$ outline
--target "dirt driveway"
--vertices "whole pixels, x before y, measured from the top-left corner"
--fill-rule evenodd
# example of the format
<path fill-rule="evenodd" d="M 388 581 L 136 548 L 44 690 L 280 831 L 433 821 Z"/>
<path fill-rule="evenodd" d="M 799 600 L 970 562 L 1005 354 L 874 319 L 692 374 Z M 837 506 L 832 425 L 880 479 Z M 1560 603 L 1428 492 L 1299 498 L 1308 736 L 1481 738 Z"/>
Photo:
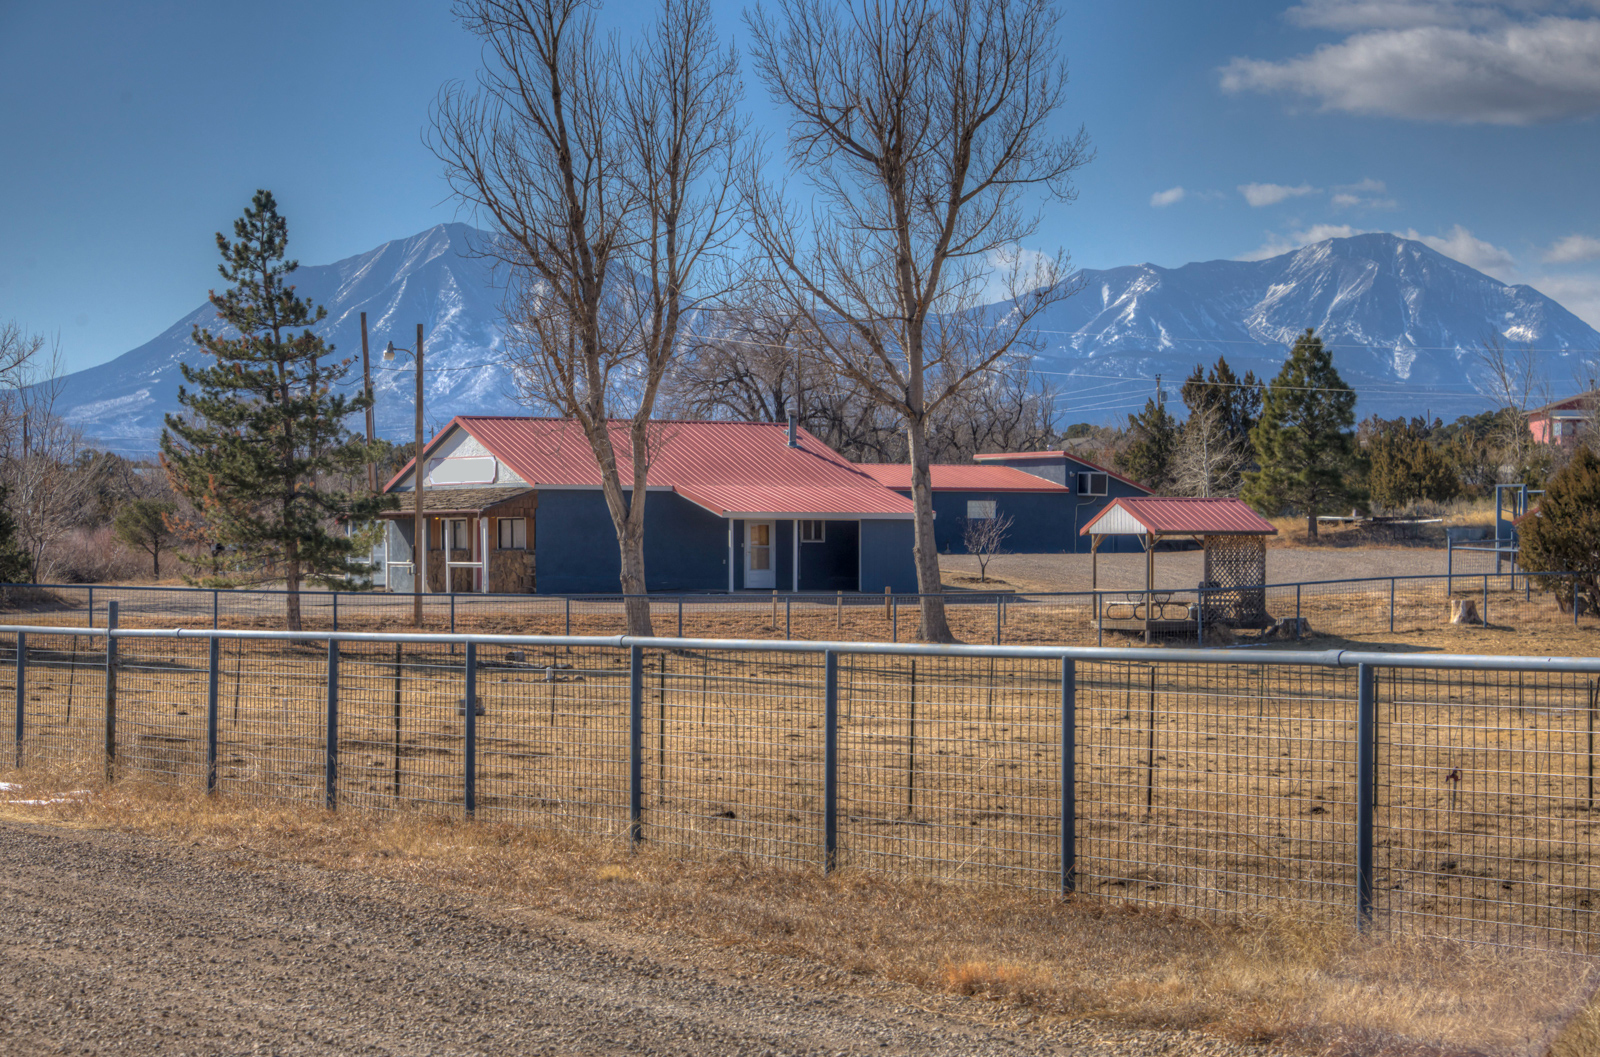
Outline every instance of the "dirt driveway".
<path fill-rule="evenodd" d="M 1170 1032 L 1099 1031 L 1077 1024 L 1042 1030 L 1010 1028 L 925 1010 L 926 995 L 889 985 L 828 991 L 782 983 L 773 973 L 753 974 L 732 954 L 661 936 L 640 938 L 518 908 L 465 906 L 435 889 L 252 859 L 133 836 L 0 822 L 0 1036 L 7 1057 L 50 1053 L 154 1055 L 269 1054 L 636 1054 L 743 1055 L 904 1054 L 1265 1055 L 1266 1050 Z"/>

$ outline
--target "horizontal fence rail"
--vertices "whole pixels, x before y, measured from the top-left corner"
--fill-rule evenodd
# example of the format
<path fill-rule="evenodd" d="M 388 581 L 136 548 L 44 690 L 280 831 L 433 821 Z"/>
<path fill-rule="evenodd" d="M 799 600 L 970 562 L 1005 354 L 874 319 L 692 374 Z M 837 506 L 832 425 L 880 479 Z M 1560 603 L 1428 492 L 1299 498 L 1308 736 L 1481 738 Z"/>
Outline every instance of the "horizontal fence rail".
<path fill-rule="evenodd" d="M 1508 565 L 1496 572 L 1491 561 L 1480 570 L 1437 575 L 1309 581 L 1252 587 L 1062 592 L 960 592 L 941 595 L 950 629 L 960 641 L 994 645 L 1123 646 L 1131 644 L 1221 646 L 1268 644 L 1319 638 L 1361 639 L 1435 631 L 1448 624 L 1460 605 L 1470 603 L 1477 623 L 1534 630 L 1559 626 L 1600 627 L 1568 574 L 1529 574 Z M 740 592 L 646 595 L 653 634 L 680 638 L 902 642 L 918 640 L 921 594 Z M 274 630 L 286 625 L 287 591 L 164 587 L 0 584 L 0 612 L 21 624 L 104 628 L 114 602 L 124 627 Z M 618 595 L 593 596 L 424 594 L 421 631 L 443 633 L 602 636 L 626 631 L 628 598 Z M 297 596 L 301 627 L 305 630 L 395 632 L 413 629 L 413 596 L 380 592 L 300 591 Z"/>
<path fill-rule="evenodd" d="M 1600 946 L 1600 855 L 1596 848 L 1595 727 L 1600 698 L 1600 658 L 1483 657 L 1348 651 L 1080 648 L 613 637 L 129 628 L 116 601 L 101 627 L 0 625 L 0 664 L 12 680 L 15 722 L 0 725 L 0 758 L 6 765 L 103 763 L 112 779 L 165 783 L 258 801 L 517 822 L 706 860 L 731 855 L 815 870 L 847 868 L 950 881 L 996 883 L 1225 917 L 1279 906 L 1344 917 L 1356 924 L 1462 939 L 1593 952 Z"/>

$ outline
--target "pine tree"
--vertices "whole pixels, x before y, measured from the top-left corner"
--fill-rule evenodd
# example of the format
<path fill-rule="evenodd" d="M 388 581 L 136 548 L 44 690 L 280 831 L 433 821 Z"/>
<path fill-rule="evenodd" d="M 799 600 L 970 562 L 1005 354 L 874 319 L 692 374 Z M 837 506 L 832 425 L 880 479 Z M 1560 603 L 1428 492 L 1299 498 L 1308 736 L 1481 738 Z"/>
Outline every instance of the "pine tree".
<path fill-rule="evenodd" d="M 1590 610 L 1600 603 L 1600 458 L 1586 446 L 1576 449 L 1567 464 L 1550 480 L 1534 517 L 1525 519 L 1520 526 L 1519 562 L 1531 572 L 1570 573 L 1568 577 L 1538 577 L 1542 584 L 1555 591 L 1563 606 L 1576 603 L 1575 593 L 1584 595 Z"/>
<path fill-rule="evenodd" d="M 1296 341 L 1281 371 L 1267 389 L 1259 422 L 1250 434 L 1261 469 L 1246 474 L 1241 496 L 1264 514 L 1277 515 L 1290 508 L 1306 517 L 1308 539 L 1317 539 L 1317 514 L 1323 510 L 1350 502 L 1356 494 L 1347 477 L 1356 462 L 1352 432 L 1356 395 L 1341 379 L 1314 328 L 1308 328 Z"/>
<path fill-rule="evenodd" d="M 203 367 L 180 365 L 186 385 L 179 388 L 184 414 L 167 417 L 162 439 L 162 462 L 175 487 L 205 518 L 218 544 L 230 546 L 255 575 L 278 575 L 286 581 L 286 624 L 293 631 L 301 628 L 299 591 L 307 581 L 331 587 L 354 587 L 360 575 L 352 541 L 330 527 L 342 521 L 367 522 L 393 500 L 328 488 L 328 480 L 337 473 L 359 480 L 367 457 L 366 445 L 346 427 L 347 416 L 365 409 L 370 398 L 336 393 L 352 361 L 330 359 L 333 349 L 311 330 L 327 313 L 299 296 L 285 280 L 298 266 L 285 258 L 287 227 L 270 192 L 261 190 L 234 226 L 234 242 L 218 232 L 216 239 L 223 261 L 218 270 L 232 288 L 209 297 L 221 320 L 237 337 L 196 327 L 193 340 L 215 361 Z M 213 578 L 213 585 L 228 585 L 244 578 L 239 574 Z"/>
<path fill-rule="evenodd" d="M 8 491 L 4 485 L 0 485 L 0 582 L 5 584 L 26 582 L 31 579 L 32 567 L 28 557 L 17 538 L 17 526 L 8 502 Z"/>
<path fill-rule="evenodd" d="M 1264 397 L 1263 385 L 1248 371 L 1242 380 L 1235 374 L 1225 358 L 1221 357 L 1208 373 L 1199 364 L 1185 381 L 1180 392 L 1191 419 L 1211 413 L 1219 427 L 1231 437 L 1246 445 L 1250 444 L 1249 435 L 1258 421 Z"/>
<path fill-rule="evenodd" d="M 1171 482 L 1172 461 L 1178 445 L 1178 425 L 1174 417 L 1166 410 L 1163 391 L 1157 378 L 1157 396 L 1148 400 L 1141 414 L 1128 416 L 1128 431 L 1131 441 L 1116 457 L 1117 468 L 1155 491 L 1163 491 Z"/>

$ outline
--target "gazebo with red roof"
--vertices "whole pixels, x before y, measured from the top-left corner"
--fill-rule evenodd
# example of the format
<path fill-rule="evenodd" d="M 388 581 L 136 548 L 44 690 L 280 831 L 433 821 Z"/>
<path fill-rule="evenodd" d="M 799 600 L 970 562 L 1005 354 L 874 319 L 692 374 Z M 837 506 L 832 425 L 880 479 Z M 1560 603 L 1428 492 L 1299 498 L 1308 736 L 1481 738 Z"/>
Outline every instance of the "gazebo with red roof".
<path fill-rule="evenodd" d="M 1204 583 L 1206 617 L 1237 626 L 1262 626 L 1270 622 L 1265 609 L 1265 537 L 1278 533 L 1275 527 L 1238 498 L 1147 497 L 1116 498 L 1080 531 L 1091 538 L 1092 584 L 1097 589 L 1098 547 L 1102 538 L 1121 536 L 1143 536 L 1146 555 L 1146 583 L 1142 604 L 1133 603 L 1133 612 L 1118 625 L 1142 623 L 1148 643 L 1155 623 L 1173 623 L 1155 615 L 1157 603 L 1153 587 L 1154 547 L 1161 540 L 1176 537 L 1201 538 L 1205 553 Z M 1193 624 L 1198 620 L 1187 615 L 1176 623 Z M 1102 614 L 1101 626 L 1106 626 L 1107 618 Z"/>

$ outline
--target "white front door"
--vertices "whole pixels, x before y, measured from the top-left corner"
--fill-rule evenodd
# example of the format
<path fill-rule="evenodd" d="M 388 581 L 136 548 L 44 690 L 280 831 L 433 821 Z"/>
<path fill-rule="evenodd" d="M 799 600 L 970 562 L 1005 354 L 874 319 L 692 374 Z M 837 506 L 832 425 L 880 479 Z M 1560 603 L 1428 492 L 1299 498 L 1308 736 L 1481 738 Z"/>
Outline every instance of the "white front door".
<path fill-rule="evenodd" d="M 774 521 L 746 521 L 745 558 L 745 587 L 751 589 L 773 589 L 776 585 L 774 562 Z"/>

